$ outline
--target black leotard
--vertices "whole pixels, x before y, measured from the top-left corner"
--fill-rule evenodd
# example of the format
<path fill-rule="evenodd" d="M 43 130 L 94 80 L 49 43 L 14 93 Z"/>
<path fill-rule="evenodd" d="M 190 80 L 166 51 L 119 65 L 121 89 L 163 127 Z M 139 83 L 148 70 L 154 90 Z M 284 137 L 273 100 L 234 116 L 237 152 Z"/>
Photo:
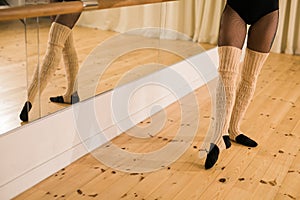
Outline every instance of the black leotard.
<path fill-rule="evenodd" d="M 248 24 L 253 24 L 257 21 L 262 17 L 269 13 L 279 9 L 279 0 L 227 0 L 227 4 L 238 13 L 243 20 Z"/>

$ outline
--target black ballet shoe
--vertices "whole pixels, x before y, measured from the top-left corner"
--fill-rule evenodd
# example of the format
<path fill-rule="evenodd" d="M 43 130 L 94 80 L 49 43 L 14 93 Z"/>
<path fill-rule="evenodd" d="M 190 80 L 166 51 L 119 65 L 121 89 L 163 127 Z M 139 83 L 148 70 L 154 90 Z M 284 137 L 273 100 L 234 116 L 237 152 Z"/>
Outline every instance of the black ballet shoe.
<path fill-rule="evenodd" d="M 235 141 L 239 144 L 249 147 L 256 147 L 258 144 L 253 140 L 246 136 L 242 134 L 238 135 L 235 139 Z"/>
<path fill-rule="evenodd" d="M 52 102 L 59 103 L 65 103 L 64 100 L 63 96 L 59 96 L 55 97 L 50 97 L 50 101 Z"/>
<path fill-rule="evenodd" d="M 218 146 L 212 143 L 210 145 L 210 150 L 205 161 L 205 169 L 209 169 L 213 167 L 217 161 L 218 160 L 219 152 L 220 152 Z"/>
<path fill-rule="evenodd" d="M 226 148 L 227 149 L 231 147 L 231 143 L 230 139 L 228 135 L 224 135 L 226 136 L 223 136 L 223 140 L 225 144 Z"/>
<path fill-rule="evenodd" d="M 19 117 L 23 122 L 27 122 L 28 120 L 28 114 L 32 107 L 32 104 L 28 101 L 26 101 L 19 116 Z"/>
<path fill-rule="evenodd" d="M 79 102 L 80 100 L 79 96 L 77 92 L 74 92 L 71 96 L 71 104 L 74 104 Z"/>
<path fill-rule="evenodd" d="M 71 103 L 65 102 L 63 96 L 51 97 L 50 96 L 50 101 L 52 102 L 59 103 L 74 104 L 80 101 L 80 99 L 77 92 L 76 92 L 72 94 L 71 97 Z"/>

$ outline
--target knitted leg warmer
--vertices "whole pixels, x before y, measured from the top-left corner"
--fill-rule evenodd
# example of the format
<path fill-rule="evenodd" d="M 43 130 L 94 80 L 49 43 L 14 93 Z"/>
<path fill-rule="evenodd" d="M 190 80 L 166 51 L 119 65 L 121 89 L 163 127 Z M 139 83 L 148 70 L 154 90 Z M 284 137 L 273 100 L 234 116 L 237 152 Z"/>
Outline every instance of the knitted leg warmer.
<path fill-rule="evenodd" d="M 216 134 L 215 141 L 218 146 L 222 146 L 223 141 L 221 136 L 225 136 L 229 134 L 228 133 L 229 124 L 234 103 L 236 95 L 236 90 L 237 80 L 239 72 L 239 66 L 241 54 L 241 49 L 234 47 L 228 46 L 218 47 L 219 57 L 219 61 L 220 65 L 218 70 L 219 72 L 219 78 L 216 90 L 216 101 L 215 126 L 215 130 L 214 134 Z"/>
<path fill-rule="evenodd" d="M 229 131 L 231 139 L 237 142 L 246 146 L 250 146 L 252 147 L 257 146 L 257 143 L 246 136 L 242 134 L 240 128 L 241 122 L 249 105 L 254 93 L 256 86 L 257 79 L 263 65 L 269 54 L 265 53 L 257 52 L 246 48 L 246 53 L 243 66 L 240 84 L 239 85 L 235 102 L 231 117 Z"/>
<path fill-rule="evenodd" d="M 76 79 L 79 67 L 78 63 L 78 59 L 75 47 L 74 45 L 73 36 L 72 32 L 71 32 L 65 43 L 64 47 L 62 51 L 66 74 L 67 80 L 67 89 L 66 93 L 62 96 L 53 97 L 49 97 L 52 102 L 63 103 L 69 103 L 67 104 L 75 103 L 79 101 L 79 98 L 77 92 L 77 86 Z"/>
<path fill-rule="evenodd" d="M 39 81 L 40 83 L 40 92 L 42 93 L 46 86 L 49 80 L 52 76 L 55 70 L 55 67 L 58 66 L 61 58 L 62 52 L 65 42 L 69 35 L 72 30 L 66 26 L 53 22 L 50 29 L 48 40 L 48 44 L 47 48 L 46 53 L 42 62 L 40 72 L 36 71 L 33 78 L 28 90 L 28 100 L 25 104 L 21 112 L 20 117 L 21 121 L 28 121 L 28 113 L 32 107 L 27 105 L 34 101 L 34 99 L 38 91 Z M 40 77 L 40 81 L 38 80 Z"/>
<path fill-rule="evenodd" d="M 217 161 L 220 150 L 227 148 L 229 148 L 231 144 L 228 137 L 228 130 L 231 114 L 234 104 L 235 97 L 236 91 L 236 84 L 238 76 L 239 70 L 239 65 L 241 53 L 241 49 L 235 47 L 229 46 L 223 46 L 218 48 L 219 56 L 219 77 L 216 89 L 216 102 L 214 122 L 213 129 L 213 140 L 208 154 L 205 163 L 205 168 L 208 169 L 212 167 Z"/>

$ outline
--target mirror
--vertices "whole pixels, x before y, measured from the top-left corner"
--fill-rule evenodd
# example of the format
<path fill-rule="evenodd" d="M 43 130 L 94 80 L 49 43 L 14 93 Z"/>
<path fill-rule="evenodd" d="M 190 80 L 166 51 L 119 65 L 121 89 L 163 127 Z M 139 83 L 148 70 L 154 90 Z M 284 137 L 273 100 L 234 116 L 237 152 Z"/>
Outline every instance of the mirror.
<path fill-rule="evenodd" d="M 18 115 L 20 107 L 22 107 L 24 98 L 26 100 L 26 80 L 27 72 L 26 68 L 25 31 L 25 26 L 24 21 L 20 20 L 14 20 L 12 21 L 8 21 L 0 22 L 0 66 L 0 77 L 1 82 L 0 91 L 1 96 L 0 105 L 0 133 L 2 134 L 7 132 L 14 128 L 20 126 L 20 121 Z"/>
<path fill-rule="evenodd" d="M 172 18 L 172 13 L 168 13 L 169 7 L 176 7 L 177 2 L 170 2 L 145 5 L 83 12 L 76 25 L 72 30 L 79 64 L 79 71 L 76 83 L 80 100 L 85 100 L 149 75 L 181 61 L 187 57 L 201 53 L 202 49 L 187 36 L 175 31 L 166 31 L 167 28 L 176 28 L 176 24 L 168 24 L 167 19 Z M 26 89 L 29 85 L 36 69 L 40 69 L 45 55 L 51 21 L 49 16 L 29 19 L 1 22 L 1 38 L 8 38 L 0 41 L 0 48 L 1 70 L 10 70 L 11 76 L 3 72 L 5 84 L 11 83 L 11 87 L 4 85 L 0 95 L 14 100 L 11 110 L 4 106 L 13 100 L 2 98 L 1 109 L 1 118 L 6 118 L 0 122 L 7 125 L 7 129 L 1 124 L 1 134 L 21 125 L 19 114 L 27 98 L 27 93 Z M 67 80 L 64 59 L 62 58 L 43 92 L 38 91 L 33 103 L 33 107 L 29 114 L 29 122 L 70 106 L 70 104 L 54 103 L 50 101 L 48 97 L 56 97 L 64 94 L 67 88 Z M 177 49 L 183 52 L 184 56 L 174 53 L 171 49 Z M 43 78 L 38 81 L 39 86 L 44 82 Z M 14 38 L 10 36 L 12 32 L 17 33 Z M 134 44 L 140 44 L 133 48 Z M 12 88 L 8 92 L 6 88 Z M 6 93 L 12 93 L 11 97 Z M 8 65 L 15 67 L 4 67 Z M 12 117 L 6 119 L 7 115 Z"/>

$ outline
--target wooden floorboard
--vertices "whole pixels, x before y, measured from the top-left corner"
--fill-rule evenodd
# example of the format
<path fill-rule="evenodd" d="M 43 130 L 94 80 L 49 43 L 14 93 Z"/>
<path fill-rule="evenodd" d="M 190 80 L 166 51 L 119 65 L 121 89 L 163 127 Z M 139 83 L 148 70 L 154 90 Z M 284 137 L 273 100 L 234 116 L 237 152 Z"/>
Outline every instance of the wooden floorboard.
<path fill-rule="evenodd" d="M 154 172 L 136 173 L 119 171 L 109 167 L 96 160 L 92 155 L 97 155 L 97 151 L 82 158 L 22 194 L 14 199 L 127 199 L 174 199 L 178 200 L 185 199 L 300 199 L 300 175 L 300 72 L 300 57 L 280 54 L 271 54 L 266 63 L 259 78 L 257 89 L 253 100 L 243 122 L 242 129 L 258 141 L 259 146 L 255 148 L 247 148 L 234 143 L 231 148 L 222 152 L 216 166 L 210 170 L 205 170 L 203 166 L 204 158 L 197 157 L 209 125 L 211 114 L 210 110 L 211 104 L 207 90 L 204 86 L 195 91 L 199 103 L 200 115 L 200 124 L 196 135 L 191 145 L 181 157 L 173 163 Z M 114 139 L 112 143 L 127 151 L 145 153 L 160 149 L 171 141 L 179 127 L 186 125 L 180 122 L 180 105 L 189 101 L 179 101 L 165 109 L 166 117 L 165 125 L 155 136 L 148 139 L 141 139 L 130 136 L 130 130 Z M 156 117 L 160 118 L 159 113 L 151 119 L 147 119 L 137 125 L 137 127 L 155 126 Z M 115 163 L 123 160 L 114 160 L 114 155 L 110 155 Z M 190 126 L 195 126 L 192 119 Z"/>

